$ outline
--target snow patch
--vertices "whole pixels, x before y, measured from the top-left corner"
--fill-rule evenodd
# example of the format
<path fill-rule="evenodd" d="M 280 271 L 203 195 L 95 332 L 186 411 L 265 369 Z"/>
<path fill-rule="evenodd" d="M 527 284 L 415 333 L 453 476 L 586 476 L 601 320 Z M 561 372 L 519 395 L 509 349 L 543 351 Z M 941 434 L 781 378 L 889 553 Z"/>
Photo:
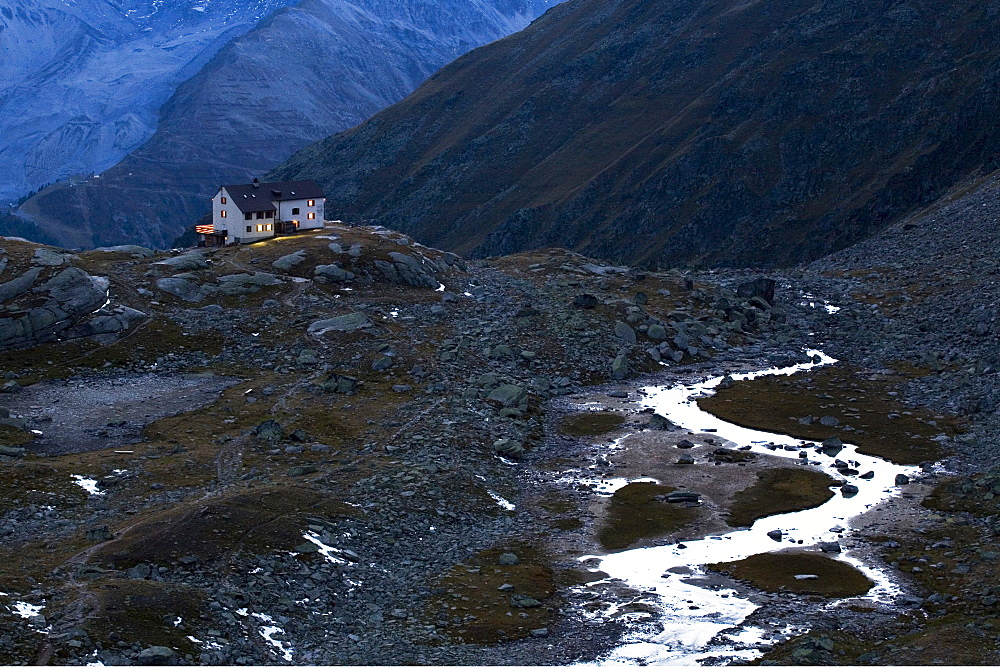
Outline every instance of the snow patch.
<path fill-rule="evenodd" d="M 23 601 L 14 603 L 14 604 L 11 610 L 14 614 L 23 618 L 28 619 L 38 616 L 44 607 L 43 605 L 34 605 Z"/>
<path fill-rule="evenodd" d="M 74 479 L 74 483 L 86 490 L 89 494 L 99 496 L 105 495 L 105 492 L 99 491 L 97 480 L 80 475 L 75 474 L 72 476 Z"/>
<path fill-rule="evenodd" d="M 278 634 L 285 634 L 284 630 L 278 626 L 274 625 L 274 619 L 268 615 L 261 613 L 252 613 L 252 616 L 265 623 L 258 628 L 260 635 L 280 652 L 285 661 L 291 661 L 293 657 L 292 649 L 284 647 L 285 644 L 273 637 Z"/>
<path fill-rule="evenodd" d="M 488 490 L 488 493 L 491 497 L 499 506 L 505 510 L 510 511 L 514 511 L 516 508 L 515 504 L 511 503 L 501 496 L 495 492 Z"/>
<path fill-rule="evenodd" d="M 338 565 L 345 565 L 349 563 L 346 559 L 337 556 L 333 553 L 342 553 L 341 550 L 325 544 L 319 539 L 318 535 L 312 532 L 308 532 L 302 535 L 308 541 L 316 545 L 319 549 L 319 553 L 329 562 Z"/>

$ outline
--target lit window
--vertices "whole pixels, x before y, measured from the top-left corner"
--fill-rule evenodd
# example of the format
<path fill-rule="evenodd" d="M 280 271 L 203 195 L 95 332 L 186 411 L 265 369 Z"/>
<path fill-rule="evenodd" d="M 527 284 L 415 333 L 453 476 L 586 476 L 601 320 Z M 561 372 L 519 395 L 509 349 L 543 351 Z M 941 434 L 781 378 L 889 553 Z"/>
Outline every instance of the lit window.
<path fill-rule="evenodd" d="M 297 215 L 300 213 L 300 209 L 297 207 L 291 209 L 293 210 L 291 211 L 292 215 Z"/>
<path fill-rule="evenodd" d="M 226 210 L 222 210 L 220 213 L 220 215 L 222 218 L 226 218 L 227 216 L 227 212 Z"/>
<path fill-rule="evenodd" d="M 307 204 L 311 207 L 315 206 L 315 200 L 313 200 L 309 199 Z"/>
<path fill-rule="evenodd" d="M 264 231 L 264 225 L 262 224 L 258 224 L 256 227 L 256 231 L 259 233 Z"/>
<path fill-rule="evenodd" d="M 273 232 L 273 225 L 271 224 L 266 224 L 265 227 L 265 231 L 271 232 L 272 230 Z"/>
<path fill-rule="evenodd" d="M 308 219 L 313 220 L 316 218 L 316 214 L 312 212 L 311 211 L 308 215 Z"/>
<path fill-rule="evenodd" d="M 225 205 L 226 203 L 227 205 L 227 198 L 225 197 L 221 197 L 221 204 Z"/>

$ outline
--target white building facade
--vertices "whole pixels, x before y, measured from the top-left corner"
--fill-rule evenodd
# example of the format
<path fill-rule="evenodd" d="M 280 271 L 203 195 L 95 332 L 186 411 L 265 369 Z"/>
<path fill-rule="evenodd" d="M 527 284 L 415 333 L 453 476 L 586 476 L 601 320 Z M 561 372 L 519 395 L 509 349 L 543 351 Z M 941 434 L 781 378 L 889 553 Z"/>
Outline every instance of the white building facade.
<path fill-rule="evenodd" d="M 217 245 L 252 242 L 282 234 L 291 234 L 298 230 L 315 229 L 324 227 L 325 211 L 325 197 L 317 184 L 313 181 L 276 182 L 262 183 L 255 179 L 253 183 L 221 186 L 212 201 L 212 226 L 197 226 L 196 230 L 206 245 Z"/>

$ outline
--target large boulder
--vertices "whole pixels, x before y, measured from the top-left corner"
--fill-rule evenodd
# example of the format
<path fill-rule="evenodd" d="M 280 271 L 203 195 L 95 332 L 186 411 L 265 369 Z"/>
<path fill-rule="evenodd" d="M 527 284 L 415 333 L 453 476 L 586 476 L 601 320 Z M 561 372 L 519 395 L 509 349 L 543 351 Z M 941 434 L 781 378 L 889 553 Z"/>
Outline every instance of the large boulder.
<path fill-rule="evenodd" d="M 218 291 L 225 295 L 232 296 L 237 296 L 255 293 L 263 287 L 280 285 L 285 282 L 273 274 L 262 272 L 257 272 L 252 274 L 234 274 L 221 276 L 217 279 L 219 283 Z"/>
<path fill-rule="evenodd" d="M 495 389 L 488 395 L 488 399 L 493 402 L 497 403 L 506 408 L 515 407 L 527 402 L 527 392 L 524 388 L 517 385 L 509 384 L 504 384 Z"/>
<path fill-rule="evenodd" d="M 632 327 L 621 321 L 616 321 L 614 328 L 614 330 L 616 337 L 629 344 L 636 344 L 636 334 Z"/>
<path fill-rule="evenodd" d="M 305 250 L 300 250 L 284 256 L 272 262 L 272 266 L 280 271 L 287 272 L 306 261 L 306 254 Z"/>
<path fill-rule="evenodd" d="M 257 439 L 267 441 L 281 441 L 284 437 L 284 431 L 281 424 L 271 418 L 257 425 L 252 432 Z"/>
<path fill-rule="evenodd" d="M 193 251 L 179 255 L 170 257 L 152 264 L 155 266 L 159 266 L 171 268 L 178 271 L 194 271 L 207 268 L 208 263 L 202 252 L 196 251 Z"/>
<path fill-rule="evenodd" d="M 420 287 L 436 288 L 441 284 L 436 275 L 447 270 L 456 263 L 448 257 L 443 258 L 438 262 L 418 253 L 413 255 L 392 251 L 387 254 L 391 261 L 375 260 L 374 264 L 387 280 L 391 282 Z"/>
<path fill-rule="evenodd" d="M 177 656 L 176 652 L 171 648 L 164 646 L 153 646 L 142 650 L 138 655 L 137 658 L 140 665 L 160 666 L 161 665 L 172 665 L 176 662 Z"/>
<path fill-rule="evenodd" d="M 195 281 L 184 278 L 172 277 L 158 279 L 156 283 L 157 288 L 186 301 L 195 302 L 202 301 L 206 296 L 209 291 Z"/>
<path fill-rule="evenodd" d="M 146 313 L 127 307 L 119 307 L 106 314 L 98 315 L 83 323 L 74 327 L 68 331 L 68 337 L 73 338 L 95 336 L 102 337 L 107 341 L 111 341 L 120 333 L 130 328 L 133 323 L 147 317 Z"/>
<path fill-rule="evenodd" d="M 399 253 L 392 253 L 391 255 L 408 260 L 388 262 L 381 260 L 375 260 L 374 264 L 389 282 L 411 285 L 417 287 L 436 287 L 437 283 L 418 262 L 410 256 Z"/>
<path fill-rule="evenodd" d="M 41 268 L 35 267 L 14 279 L 0 285 L 0 303 L 8 301 L 20 296 L 31 289 L 41 272 Z"/>
<path fill-rule="evenodd" d="M 155 252 L 151 249 L 142 246 L 129 244 L 131 245 L 123 245 L 95 248 L 92 252 L 116 252 L 125 253 L 142 258 L 149 258 L 154 256 Z"/>
<path fill-rule="evenodd" d="M 627 377 L 629 368 L 628 363 L 628 357 L 624 354 L 619 354 L 614 359 L 612 363 L 612 378 L 615 380 L 622 380 Z"/>
<path fill-rule="evenodd" d="M 664 341 L 667 337 L 667 333 L 665 328 L 659 324 L 653 324 L 648 327 L 646 334 L 652 341 Z"/>
<path fill-rule="evenodd" d="M 319 265 L 314 268 L 314 277 L 318 280 L 323 280 L 333 282 L 345 282 L 354 280 L 355 274 L 342 268 L 336 264 L 331 264 L 327 265 Z"/>
<path fill-rule="evenodd" d="M 64 265 L 76 256 L 66 251 L 54 249 L 38 248 L 35 251 L 31 261 L 35 266 L 50 267 L 55 267 Z"/>
<path fill-rule="evenodd" d="M 91 276 L 77 267 L 68 267 L 57 274 L 41 285 L 33 288 L 31 292 L 45 301 L 37 306 L 37 301 L 21 310 L 8 310 L 9 317 L 0 318 L 0 350 L 36 345 L 51 339 L 89 316 L 106 304 L 109 282 L 107 278 Z"/>
<path fill-rule="evenodd" d="M 774 293 L 776 284 L 775 280 L 761 277 L 753 280 L 742 283 L 737 286 L 736 295 L 742 299 L 749 300 L 755 297 L 762 299 L 770 305 L 774 305 Z"/>

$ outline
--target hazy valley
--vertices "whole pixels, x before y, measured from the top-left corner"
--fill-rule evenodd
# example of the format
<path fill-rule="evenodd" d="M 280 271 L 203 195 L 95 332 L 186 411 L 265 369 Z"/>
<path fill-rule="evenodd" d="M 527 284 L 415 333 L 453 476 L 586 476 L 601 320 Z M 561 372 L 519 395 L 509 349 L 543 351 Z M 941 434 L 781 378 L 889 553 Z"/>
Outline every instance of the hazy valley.
<path fill-rule="evenodd" d="M 60 61 L 59 69 L 38 81 L 20 83 L 11 90 L 43 90 L 31 104 L 66 109 L 64 77 L 83 78 L 91 92 L 74 98 L 98 108 L 87 117 L 96 129 L 81 137 L 78 120 L 47 139 L 46 171 L 12 193 L 11 198 L 57 181 L 22 205 L 16 214 L 37 227 L 34 237 L 51 239 L 68 248 L 131 242 L 166 248 L 208 210 L 205 201 L 221 183 L 243 182 L 257 176 L 316 139 L 353 126 L 406 95 L 434 71 L 470 49 L 518 30 L 554 3 L 550 0 L 490 0 L 438 2 L 430 12 L 424 2 L 303 0 L 255 9 L 264 20 L 239 34 L 231 18 L 226 18 L 227 33 L 170 79 L 151 66 L 140 71 L 145 77 L 112 69 L 96 75 L 81 74 Z M 105 127 L 122 128 L 124 121 L 103 117 L 109 104 L 99 98 L 92 76 L 108 79 L 107 92 L 134 117 L 140 114 L 145 121 L 132 139 L 113 139 L 116 150 L 105 149 L 91 136 L 114 134 Z M 5 140 L 11 155 L 24 154 L 26 142 L 37 141 L 39 121 L 52 115 L 26 110 L 13 96 L 7 116 L 24 128 L 24 141 Z M 87 56 L 82 46 L 70 44 L 59 47 L 75 51 L 84 68 L 137 67 L 134 55 Z M 169 30 L 194 32 L 177 45 L 167 44 L 151 50 L 149 58 L 174 62 L 184 45 L 205 39 L 206 32 L 184 22 Z M 214 16 L 225 9 L 223 4 L 208 4 L 205 12 L 186 10 L 185 16 Z M 32 53 L 10 37 L 7 29 L 0 37 L 20 54 Z M 169 38 L 157 24 L 150 39 L 158 43 Z M 85 173 L 83 178 L 61 180 L 75 171 Z M 15 187 L 19 181 L 12 176 L 5 180 Z M 93 50 L 108 48 L 100 40 Z M 128 41 L 120 50 L 137 47 Z M 75 163 L 65 158 L 80 153 Z"/>

